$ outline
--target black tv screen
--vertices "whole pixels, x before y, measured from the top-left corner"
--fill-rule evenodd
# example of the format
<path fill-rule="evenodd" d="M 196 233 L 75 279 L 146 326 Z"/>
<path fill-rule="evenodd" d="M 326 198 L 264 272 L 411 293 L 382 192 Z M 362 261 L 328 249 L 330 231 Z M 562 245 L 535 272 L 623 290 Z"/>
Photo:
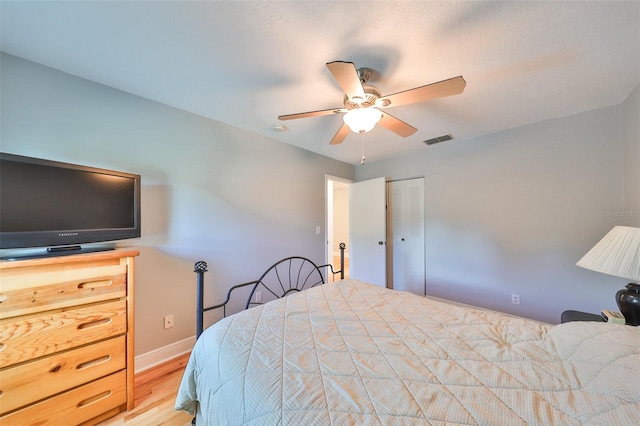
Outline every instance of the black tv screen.
<path fill-rule="evenodd" d="M 86 243 L 112 241 L 140 237 L 140 175 L 8 154 L 0 152 L 0 248 L 19 248 L 75 245 Z"/>

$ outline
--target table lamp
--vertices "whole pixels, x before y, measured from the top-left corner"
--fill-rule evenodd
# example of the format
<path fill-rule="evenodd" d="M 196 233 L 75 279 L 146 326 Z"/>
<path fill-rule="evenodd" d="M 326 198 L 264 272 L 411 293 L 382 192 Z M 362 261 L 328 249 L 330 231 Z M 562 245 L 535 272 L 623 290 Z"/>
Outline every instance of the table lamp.
<path fill-rule="evenodd" d="M 627 284 L 625 289 L 619 290 L 616 294 L 616 302 L 628 325 L 636 326 L 640 325 L 640 228 L 623 226 L 616 226 L 576 263 L 580 267 L 611 275 L 629 279 L 635 282 Z"/>

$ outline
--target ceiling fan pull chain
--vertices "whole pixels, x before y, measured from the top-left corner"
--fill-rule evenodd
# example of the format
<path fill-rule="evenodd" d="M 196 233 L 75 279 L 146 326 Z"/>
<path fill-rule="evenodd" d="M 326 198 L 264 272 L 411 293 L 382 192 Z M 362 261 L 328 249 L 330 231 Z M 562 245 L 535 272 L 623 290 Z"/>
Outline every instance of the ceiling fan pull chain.
<path fill-rule="evenodd" d="M 360 131 L 361 141 L 361 150 L 362 154 L 361 163 L 362 166 L 365 162 L 365 158 L 364 143 L 364 136 L 365 132 L 364 131 Z"/>

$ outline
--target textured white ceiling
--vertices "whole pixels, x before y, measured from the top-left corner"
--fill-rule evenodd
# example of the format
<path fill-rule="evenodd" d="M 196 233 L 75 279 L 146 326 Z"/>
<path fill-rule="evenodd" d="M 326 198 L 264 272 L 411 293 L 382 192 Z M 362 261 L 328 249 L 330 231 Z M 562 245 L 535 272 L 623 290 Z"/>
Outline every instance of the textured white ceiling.
<path fill-rule="evenodd" d="M 327 145 L 341 124 L 341 116 L 327 116 L 287 121 L 285 133 L 271 130 L 280 115 L 342 106 L 343 93 L 324 64 L 338 59 L 376 70 L 375 83 L 385 95 L 461 75 L 468 81 L 464 94 L 387 110 L 419 131 L 405 139 L 379 126 L 365 136 L 367 162 L 430 148 L 421 141 L 451 132 L 457 143 L 485 134 L 622 102 L 640 81 L 640 2 L 553 2 L 507 2 L 283 1 L 279 2 L 163 1 L 0 1 L 2 51 L 82 77 L 353 164 L 360 162 L 360 137 L 352 132 L 341 146 Z"/>

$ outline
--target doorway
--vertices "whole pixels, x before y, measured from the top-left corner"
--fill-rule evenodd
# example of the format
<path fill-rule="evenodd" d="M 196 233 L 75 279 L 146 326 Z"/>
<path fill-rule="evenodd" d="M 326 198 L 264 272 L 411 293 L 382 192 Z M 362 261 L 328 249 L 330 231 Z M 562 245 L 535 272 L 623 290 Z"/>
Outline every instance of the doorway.
<path fill-rule="evenodd" d="M 327 235 L 326 262 L 332 264 L 335 270 L 339 269 L 339 246 L 343 241 L 346 245 L 345 256 L 345 278 L 352 276 L 369 283 L 385 287 L 387 282 L 386 267 L 386 182 L 385 177 L 361 182 L 356 182 L 326 175 L 326 223 Z"/>
<path fill-rule="evenodd" d="M 382 178 L 356 183 L 349 180 L 327 176 L 326 181 L 326 218 L 327 240 L 326 261 L 339 269 L 339 243 L 345 241 L 345 271 L 353 270 L 354 277 L 379 285 L 420 295 L 426 295 L 426 275 L 424 209 L 424 177 L 386 181 Z M 364 240 L 357 229 L 366 224 L 376 209 L 372 204 L 379 204 L 386 213 L 382 219 L 387 234 L 362 248 L 364 266 L 360 272 L 356 271 L 358 239 Z M 382 248 L 382 260 L 367 251 L 369 246 Z M 365 209 L 358 214 L 358 199 L 364 197 Z M 383 191 L 383 198 L 374 197 L 368 185 L 375 184 L 374 194 Z M 386 270 L 376 271 L 371 266 L 372 261 L 377 266 L 386 265 Z M 361 193 L 358 197 L 354 196 L 354 192 Z M 350 260 L 352 264 L 353 268 L 349 268 Z"/>
<path fill-rule="evenodd" d="M 326 198 L 326 240 L 327 244 L 325 254 L 325 263 L 332 264 L 336 272 L 340 267 L 340 251 L 339 247 L 340 243 L 344 243 L 345 247 L 344 258 L 345 278 L 349 278 L 349 252 L 350 248 L 349 233 L 349 198 L 350 186 L 353 181 L 346 179 L 327 175 L 325 178 Z"/>

